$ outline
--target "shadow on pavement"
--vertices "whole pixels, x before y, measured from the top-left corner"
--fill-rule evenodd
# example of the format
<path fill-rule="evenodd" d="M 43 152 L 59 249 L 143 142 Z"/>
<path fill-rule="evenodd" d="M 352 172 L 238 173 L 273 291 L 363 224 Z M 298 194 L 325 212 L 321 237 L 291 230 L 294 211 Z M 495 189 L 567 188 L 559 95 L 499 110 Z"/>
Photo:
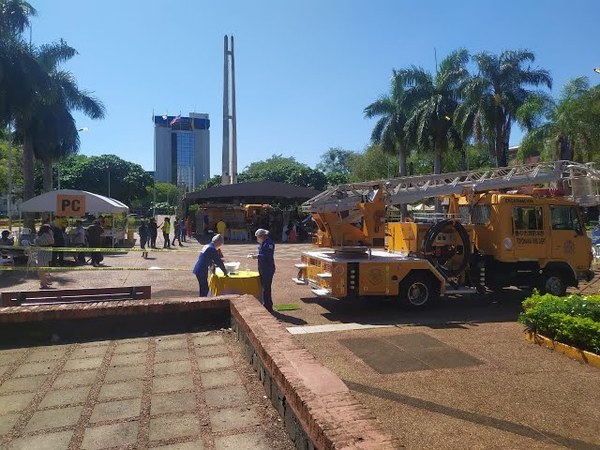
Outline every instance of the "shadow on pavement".
<path fill-rule="evenodd" d="M 308 323 L 305 320 L 284 314 L 280 312 L 273 310 L 272 315 L 280 321 L 295 325 L 304 325 Z"/>
<path fill-rule="evenodd" d="M 487 294 L 452 298 L 443 298 L 434 304 L 422 309 L 415 309 L 402 305 L 396 300 L 383 300 L 371 298 L 348 300 L 340 300 L 332 298 L 320 297 L 300 298 L 306 304 L 317 304 L 328 311 L 322 315 L 332 322 L 349 322 L 362 324 L 385 325 L 401 325 L 405 324 L 430 326 L 434 328 L 464 328 L 461 324 L 471 324 L 494 322 L 515 322 L 521 310 L 521 303 L 529 295 L 529 291 L 509 290 Z"/>
<path fill-rule="evenodd" d="M 342 380 L 353 391 L 403 404 L 423 410 L 440 414 L 481 425 L 516 434 L 541 442 L 545 442 L 549 444 L 554 444 L 558 443 L 568 448 L 598 448 L 598 446 L 584 441 L 559 435 L 548 431 L 540 432 L 529 426 L 508 421 L 454 408 L 387 390 L 361 384 L 350 381 Z"/>

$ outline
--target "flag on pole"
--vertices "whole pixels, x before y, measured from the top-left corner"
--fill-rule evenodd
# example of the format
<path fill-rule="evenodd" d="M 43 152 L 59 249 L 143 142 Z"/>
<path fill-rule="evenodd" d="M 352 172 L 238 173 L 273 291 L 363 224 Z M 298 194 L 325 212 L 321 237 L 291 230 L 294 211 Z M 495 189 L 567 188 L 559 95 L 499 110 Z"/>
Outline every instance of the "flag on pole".
<path fill-rule="evenodd" d="M 177 115 L 170 123 L 170 126 L 172 126 L 178 122 L 181 118 L 181 114 Z"/>

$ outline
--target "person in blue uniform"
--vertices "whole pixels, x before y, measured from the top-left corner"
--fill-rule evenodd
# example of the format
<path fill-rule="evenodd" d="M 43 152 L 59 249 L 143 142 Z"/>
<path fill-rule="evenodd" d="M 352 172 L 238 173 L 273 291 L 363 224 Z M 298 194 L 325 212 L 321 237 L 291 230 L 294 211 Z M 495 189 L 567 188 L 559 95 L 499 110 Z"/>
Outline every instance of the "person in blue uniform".
<path fill-rule="evenodd" d="M 193 273 L 195 274 L 199 284 L 199 297 L 206 297 L 209 291 L 208 278 L 208 270 L 211 265 L 217 265 L 227 277 L 228 273 L 221 257 L 219 248 L 223 245 L 224 241 L 223 237 L 218 234 L 213 237 L 212 242 L 203 247 L 200 253 L 197 261 L 193 269 Z"/>
<path fill-rule="evenodd" d="M 271 288 L 273 277 L 275 273 L 274 253 L 275 249 L 275 244 L 269 236 L 269 231 L 265 229 L 260 228 L 255 231 L 255 236 L 259 244 L 258 249 L 258 254 L 254 255 L 248 255 L 258 260 L 258 268 L 262 289 L 262 301 L 264 306 L 269 312 L 273 312 L 272 292 Z"/>

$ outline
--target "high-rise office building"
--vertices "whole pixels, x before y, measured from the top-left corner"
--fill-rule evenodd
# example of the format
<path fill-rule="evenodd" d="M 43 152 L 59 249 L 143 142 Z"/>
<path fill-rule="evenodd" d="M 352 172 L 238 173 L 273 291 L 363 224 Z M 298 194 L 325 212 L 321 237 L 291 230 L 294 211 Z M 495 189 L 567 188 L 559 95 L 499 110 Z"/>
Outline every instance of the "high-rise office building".
<path fill-rule="evenodd" d="M 210 177 L 210 122 L 208 114 L 200 113 L 190 113 L 188 117 L 180 116 L 154 116 L 154 131 L 155 181 L 175 184 L 178 186 L 185 187 L 186 191 L 193 191 L 198 185 L 207 181 Z"/>

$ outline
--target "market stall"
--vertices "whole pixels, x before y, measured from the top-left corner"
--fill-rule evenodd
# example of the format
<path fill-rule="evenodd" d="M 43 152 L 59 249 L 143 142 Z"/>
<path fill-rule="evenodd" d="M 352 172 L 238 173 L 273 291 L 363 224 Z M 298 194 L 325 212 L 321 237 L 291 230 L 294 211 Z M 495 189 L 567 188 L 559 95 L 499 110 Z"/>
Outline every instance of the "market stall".
<path fill-rule="evenodd" d="M 21 203 L 19 209 L 20 213 L 28 212 L 37 213 L 51 213 L 54 217 L 71 218 L 82 218 L 88 214 L 102 219 L 105 232 L 104 236 L 109 244 L 114 247 L 120 239 L 125 238 L 127 221 L 120 218 L 126 218 L 129 207 L 118 200 L 82 190 L 63 189 L 47 192 Z M 26 234 L 26 230 L 21 230 L 21 234 Z"/>

